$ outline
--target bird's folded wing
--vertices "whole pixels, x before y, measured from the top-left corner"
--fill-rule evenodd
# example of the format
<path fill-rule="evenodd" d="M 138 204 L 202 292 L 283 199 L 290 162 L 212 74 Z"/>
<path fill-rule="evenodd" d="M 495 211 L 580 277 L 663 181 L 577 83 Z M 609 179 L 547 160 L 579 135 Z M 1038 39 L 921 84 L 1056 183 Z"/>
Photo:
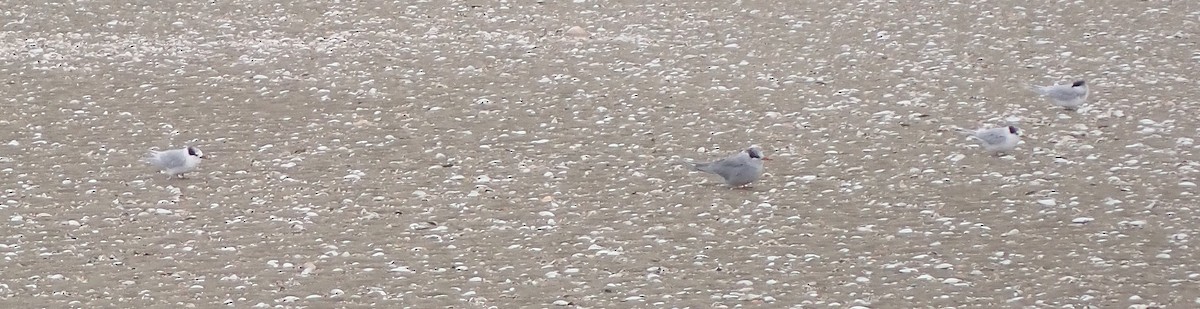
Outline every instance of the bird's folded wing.
<path fill-rule="evenodd" d="M 728 178 L 736 174 L 745 169 L 750 168 L 749 163 L 744 160 L 728 159 L 724 159 L 712 163 L 709 167 L 710 171 L 723 177 Z"/>
<path fill-rule="evenodd" d="M 998 131 L 989 130 L 976 135 L 976 137 L 985 143 L 990 145 L 999 144 L 1003 143 L 1007 137 L 1006 134 Z"/>
<path fill-rule="evenodd" d="M 165 168 L 175 167 L 184 165 L 185 161 L 185 157 L 183 154 L 173 151 L 169 151 L 157 153 L 150 161 L 157 166 Z"/>

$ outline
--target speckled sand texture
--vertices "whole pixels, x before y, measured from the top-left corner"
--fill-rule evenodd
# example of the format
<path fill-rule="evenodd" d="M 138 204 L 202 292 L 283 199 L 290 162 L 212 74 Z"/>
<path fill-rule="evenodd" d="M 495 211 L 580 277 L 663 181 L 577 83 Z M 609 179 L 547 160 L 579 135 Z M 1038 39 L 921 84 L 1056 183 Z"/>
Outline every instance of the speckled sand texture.
<path fill-rule="evenodd" d="M 813 1 L 554 1 L 550 0 L 382 1 L 0 1 L 0 243 L 0 305 L 9 308 L 1200 308 L 1200 200 L 1197 196 L 1200 81 L 1200 2 L 1167 0 Z M 675 162 L 720 158 L 752 144 L 761 144 L 768 154 L 767 174 L 749 190 L 727 190 L 712 176 L 688 171 Z M 147 150 L 199 146 L 210 158 L 184 180 L 169 180 L 141 161 Z M 1019 125 L 1023 142 L 1008 156 L 993 157 L 953 128 Z M 1092 94 L 1079 111 L 1064 111 L 1028 88 L 1086 78 Z"/>

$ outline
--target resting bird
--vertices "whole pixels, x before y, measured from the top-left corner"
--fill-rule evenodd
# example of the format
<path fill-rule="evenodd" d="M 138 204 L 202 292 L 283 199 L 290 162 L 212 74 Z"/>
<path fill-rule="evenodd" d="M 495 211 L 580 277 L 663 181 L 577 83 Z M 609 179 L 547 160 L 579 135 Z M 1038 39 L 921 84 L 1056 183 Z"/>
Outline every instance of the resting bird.
<path fill-rule="evenodd" d="M 692 170 L 714 174 L 722 177 L 725 184 L 732 188 L 741 187 L 749 184 L 759 179 L 764 171 L 764 167 L 763 160 L 771 160 L 764 156 L 760 146 L 754 145 L 742 151 L 723 159 L 707 163 L 680 162 L 685 166 L 689 166 Z"/>
<path fill-rule="evenodd" d="M 184 178 L 184 173 L 195 170 L 204 158 L 208 158 L 197 148 L 189 146 L 185 148 L 163 151 L 151 151 L 146 160 L 148 163 L 160 169 L 170 176 L 167 178 Z"/>
<path fill-rule="evenodd" d="M 1013 151 L 1020 141 L 1020 130 L 1014 126 L 1007 126 L 1003 127 L 978 129 L 973 131 L 960 128 L 955 129 L 964 134 L 978 141 L 984 150 L 995 155 L 999 155 Z"/>
<path fill-rule="evenodd" d="M 1032 86 L 1032 89 L 1040 95 L 1047 98 L 1051 99 L 1054 105 L 1062 107 L 1068 110 L 1075 110 L 1083 104 L 1088 99 L 1089 90 L 1085 80 L 1079 80 L 1070 85 Z"/>

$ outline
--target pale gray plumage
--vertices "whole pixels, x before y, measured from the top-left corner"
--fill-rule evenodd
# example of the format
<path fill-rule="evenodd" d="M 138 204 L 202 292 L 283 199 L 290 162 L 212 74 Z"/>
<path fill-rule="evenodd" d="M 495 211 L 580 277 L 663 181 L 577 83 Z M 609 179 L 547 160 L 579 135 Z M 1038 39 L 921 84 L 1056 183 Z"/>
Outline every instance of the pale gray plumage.
<path fill-rule="evenodd" d="M 1089 93 L 1089 89 L 1085 80 L 1078 80 L 1071 84 L 1065 84 L 1046 86 L 1033 86 L 1032 89 L 1040 95 L 1049 99 L 1057 106 L 1063 107 L 1069 110 L 1074 110 L 1080 107 L 1087 100 Z"/>
<path fill-rule="evenodd" d="M 974 131 L 960 130 L 962 132 L 977 140 L 986 152 L 997 154 L 1012 152 L 1020 142 L 1019 129 L 1014 126 L 980 129 Z"/>
<path fill-rule="evenodd" d="M 189 147 L 164 151 L 151 151 L 146 159 L 148 163 L 158 168 L 168 175 L 169 178 L 173 177 L 184 178 L 182 174 L 195 170 L 205 156 L 198 148 L 189 146 Z"/>
<path fill-rule="evenodd" d="M 763 160 L 769 160 L 769 158 L 765 157 L 760 147 L 755 145 L 728 157 L 713 162 L 705 163 L 698 163 L 682 162 L 693 170 L 710 173 L 721 176 L 726 185 L 732 187 L 739 187 L 747 185 L 759 179 L 764 171 Z"/>

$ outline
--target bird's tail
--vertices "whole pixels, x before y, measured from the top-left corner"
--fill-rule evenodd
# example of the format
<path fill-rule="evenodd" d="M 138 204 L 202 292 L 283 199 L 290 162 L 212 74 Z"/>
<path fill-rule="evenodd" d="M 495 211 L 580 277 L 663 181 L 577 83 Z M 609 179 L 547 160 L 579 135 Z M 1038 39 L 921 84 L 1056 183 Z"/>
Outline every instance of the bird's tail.
<path fill-rule="evenodd" d="M 159 156 L 160 152 L 159 151 L 151 150 L 146 155 L 143 160 L 148 163 L 151 164 L 157 165 L 159 162 Z"/>
<path fill-rule="evenodd" d="M 972 130 L 963 128 L 958 126 L 951 126 L 951 129 L 960 134 L 964 136 L 969 140 L 979 140 L 979 137 L 976 136 L 976 130 Z"/>
<path fill-rule="evenodd" d="M 950 129 L 961 134 L 966 135 L 974 135 L 975 131 L 973 130 L 966 129 L 958 126 L 951 126 Z"/>
<path fill-rule="evenodd" d="M 674 163 L 677 165 L 681 165 L 691 170 L 696 171 L 703 171 L 703 167 L 707 165 L 706 163 L 697 163 L 689 161 L 681 160 L 679 160 Z"/>
<path fill-rule="evenodd" d="M 1046 87 L 1035 85 L 1027 85 L 1027 89 L 1039 95 L 1046 95 L 1047 93 Z"/>

